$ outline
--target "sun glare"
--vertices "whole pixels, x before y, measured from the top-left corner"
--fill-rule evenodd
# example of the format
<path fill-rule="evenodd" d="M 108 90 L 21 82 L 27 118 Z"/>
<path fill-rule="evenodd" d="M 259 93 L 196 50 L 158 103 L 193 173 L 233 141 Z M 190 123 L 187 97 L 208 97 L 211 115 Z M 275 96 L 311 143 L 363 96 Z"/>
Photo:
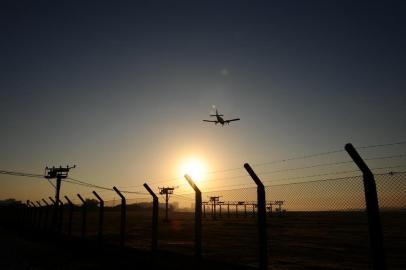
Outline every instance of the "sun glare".
<path fill-rule="evenodd" d="M 207 171 L 205 164 L 201 161 L 197 159 L 188 159 L 182 164 L 180 169 L 181 171 L 182 177 L 186 174 L 187 174 L 196 182 L 200 182 L 203 180 L 205 172 Z"/>

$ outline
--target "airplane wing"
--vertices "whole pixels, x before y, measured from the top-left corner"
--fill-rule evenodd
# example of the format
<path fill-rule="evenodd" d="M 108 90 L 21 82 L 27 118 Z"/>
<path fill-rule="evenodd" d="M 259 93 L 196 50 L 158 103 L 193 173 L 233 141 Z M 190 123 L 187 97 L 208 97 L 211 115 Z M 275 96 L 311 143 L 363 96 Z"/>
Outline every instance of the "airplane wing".
<path fill-rule="evenodd" d="M 219 121 L 211 120 L 202 120 L 205 122 L 210 122 L 217 123 Z"/>
<path fill-rule="evenodd" d="M 224 120 L 225 123 L 229 123 L 233 121 L 239 121 L 240 119 L 241 118 L 236 118 L 234 119 Z"/>

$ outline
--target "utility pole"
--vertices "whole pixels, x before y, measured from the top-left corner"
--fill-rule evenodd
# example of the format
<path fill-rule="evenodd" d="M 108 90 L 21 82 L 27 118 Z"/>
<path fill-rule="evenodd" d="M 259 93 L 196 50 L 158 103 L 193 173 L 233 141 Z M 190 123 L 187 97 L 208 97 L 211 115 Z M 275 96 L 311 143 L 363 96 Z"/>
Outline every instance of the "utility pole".
<path fill-rule="evenodd" d="M 168 222 L 169 221 L 168 216 L 168 209 L 169 195 L 173 194 L 175 187 L 158 187 L 160 196 L 161 195 L 165 195 L 165 217 L 164 221 Z"/>
<path fill-rule="evenodd" d="M 57 220 L 58 206 L 60 203 L 60 198 L 59 200 L 60 195 L 60 191 L 62 179 L 68 178 L 68 174 L 70 170 L 76 167 L 76 164 L 72 167 L 68 166 L 64 167 L 60 166 L 61 167 L 46 167 L 44 177 L 47 179 L 56 179 L 56 190 L 55 197 L 54 210 L 53 214 L 52 219 L 53 228 L 55 229 L 57 226 Z"/>

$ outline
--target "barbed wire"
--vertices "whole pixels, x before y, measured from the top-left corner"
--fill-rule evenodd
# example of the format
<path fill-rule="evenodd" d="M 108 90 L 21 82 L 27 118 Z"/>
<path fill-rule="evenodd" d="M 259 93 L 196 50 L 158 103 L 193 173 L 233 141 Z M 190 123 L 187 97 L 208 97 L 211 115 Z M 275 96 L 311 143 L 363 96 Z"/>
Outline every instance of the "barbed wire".
<path fill-rule="evenodd" d="M 317 182 L 329 181 L 344 180 L 352 178 L 361 177 L 363 175 L 359 174 L 357 175 L 347 176 L 343 177 L 333 178 L 329 178 L 317 179 L 309 181 L 305 181 L 295 182 L 285 183 L 275 184 L 265 185 L 265 188 L 269 187 L 278 186 L 282 186 L 300 184 L 312 183 Z M 241 190 L 248 189 L 256 189 L 256 185 L 252 183 L 251 186 L 241 187 L 240 188 L 222 189 L 217 188 L 215 189 L 202 191 L 202 193 L 224 192 Z M 398 174 L 402 174 L 406 173 L 406 171 L 389 171 L 391 172 L 381 173 L 377 173 L 373 175 L 378 176 L 383 176 L 388 175 L 392 176 Z M 191 195 L 195 193 L 183 193 L 181 194 L 175 194 L 178 196 Z M 233 186 L 226 186 L 223 188 L 231 187 Z M 250 185 L 251 184 L 246 184 L 246 185 Z M 406 166 L 402 166 L 402 167 L 406 167 Z M 397 167 L 399 166 L 394 166 Z"/>
<path fill-rule="evenodd" d="M 254 163 L 250 165 L 254 166 L 261 166 L 273 164 L 286 162 L 296 160 L 300 160 L 323 156 L 342 152 L 346 151 L 343 149 L 336 150 L 323 152 L 306 155 L 299 156 L 271 161 L 259 163 Z M 65 179 L 65 181 L 69 183 L 98 189 L 110 191 L 115 191 L 111 188 L 102 186 L 89 183 L 85 181 L 72 178 Z M 0 174 L 36 178 L 43 178 L 42 174 L 29 173 L 23 172 L 12 171 L 4 170 L 0 170 Z M 406 141 L 401 141 L 399 142 L 381 144 L 361 146 L 356 147 L 359 149 L 363 149 L 385 147 L 406 144 Z M 281 170 L 265 172 L 261 173 L 263 174 L 267 173 L 269 174 L 277 172 L 281 172 L 291 170 L 297 170 L 309 168 L 314 167 L 327 166 L 327 164 L 319 164 L 306 167 L 293 168 Z M 159 180 L 150 182 L 150 184 L 165 183 L 173 182 L 174 181 L 178 181 L 182 177 L 176 177 L 164 180 Z M 226 169 L 207 172 L 205 174 L 213 174 L 243 169 L 242 167 L 238 167 Z M 122 193 L 136 194 L 149 195 L 146 193 L 142 193 L 142 192 L 123 190 Z M 234 179 L 240 177 L 246 177 L 244 176 L 235 176 L 228 179 Z M 345 164 L 342 162 L 339 162 L 328 165 L 339 164 Z M 140 187 L 143 185 L 131 186 L 134 187 Z M 406 156 L 403 154 L 396 157 Z M 384 158 L 391 158 L 396 156 L 390 157 L 381 157 Z M 215 181 L 221 180 L 220 178 Z M 348 161 L 349 164 L 352 161 Z"/>
<path fill-rule="evenodd" d="M 324 167 L 347 164 L 353 164 L 354 162 L 350 160 L 350 161 L 337 162 L 327 163 L 323 163 L 314 165 L 306 166 L 291 168 L 277 170 L 261 172 L 262 171 L 256 172 L 259 174 L 264 175 L 277 173 L 290 171 L 294 171 L 307 169 L 323 167 Z M 202 181 L 203 182 L 214 182 L 222 180 L 229 180 L 248 177 L 248 176 L 249 175 L 245 174 L 244 175 L 232 176 L 219 178 L 209 179 Z M 403 158 L 406 157 L 406 154 L 398 154 L 400 155 L 395 155 L 379 157 L 366 158 L 365 161 L 380 160 L 399 158 Z"/>
<path fill-rule="evenodd" d="M 259 163 L 252 163 L 251 166 L 262 166 L 281 163 L 297 160 L 301 160 L 306 159 L 322 156 L 329 155 L 342 152 L 345 152 L 345 149 L 339 149 L 335 150 L 322 152 L 306 155 L 299 156 L 271 161 Z M 399 141 L 399 142 L 371 145 L 359 146 L 356 148 L 361 149 L 378 148 L 406 144 L 406 141 Z M 244 170 L 243 166 L 238 167 L 230 168 L 225 169 L 206 172 L 204 174 L 208 175 L 239 170 Z M 163 179 L 149 182 L 149 184 L 166 183 L 171 183 L 176 181 L 181 180 L 181 177 L 172 177 L 174 178 Z M 126 186 L 126 188 L 139 187 L 143 185 L 135 185 L 133 186 Z M 353 161 L 349 161 L 349 163 Z"/>

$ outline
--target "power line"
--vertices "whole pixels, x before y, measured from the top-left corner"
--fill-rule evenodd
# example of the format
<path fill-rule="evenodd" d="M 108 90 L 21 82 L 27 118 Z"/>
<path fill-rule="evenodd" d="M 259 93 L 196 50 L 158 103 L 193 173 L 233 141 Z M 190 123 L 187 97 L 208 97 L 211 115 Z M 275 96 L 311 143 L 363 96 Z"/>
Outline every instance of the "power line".
<path fill-rule="evenodd" d="M 324 167 L 347 164 L 352 164 L 355 162 L 351 161 L 342 161 L 344 162 L 340 162 L 324 163 L 307 166 L 283 169 L 270 171 L 260 172 L 257 173 L 263 175 L 264 175 L 283 172 L 301 170 L 313 168 Z M 397 158 L 401 158 L 406 157 L 406 154 L 401 154 L 399 155 L 395 155 L 379 157 L 366 158 L 365 161 L 378 160 L 392 159 Z M 247 173 L 244 175 L 232 176 L 228 177 L 216 178 L 208 180 L 203 181 L 205 182 L 212 182 L 222 180 L 227 180 L 248 177 Z"/>
<path fill-rule="evenodd" d="M 53 188 L 57 188 L 56 187 L 47 177 L 46 179 Z"/>
<path fill-rule="evenodd" d="M 27 173 L 23 172 L 10 171 L 4 170 L 0 170 L 0 174 L 2 174 L 16 176 L 30 177 L 35 178 L 44 178 L 44 176 L 40 174 Z"/>
<path fill-rule="evenodd" d="M 111 191 L 115 191 L 113 190 L 115 189 L 102 186 L 89 183 L 81 180 L 70 178 L 68 178 L 70 183 L 94 188 L 99 189 Z M 148 193 L 139 192 L 133 191 L 121 190 L 120 192 L 122 193 L 133 194 L 148 195 Z"/>

